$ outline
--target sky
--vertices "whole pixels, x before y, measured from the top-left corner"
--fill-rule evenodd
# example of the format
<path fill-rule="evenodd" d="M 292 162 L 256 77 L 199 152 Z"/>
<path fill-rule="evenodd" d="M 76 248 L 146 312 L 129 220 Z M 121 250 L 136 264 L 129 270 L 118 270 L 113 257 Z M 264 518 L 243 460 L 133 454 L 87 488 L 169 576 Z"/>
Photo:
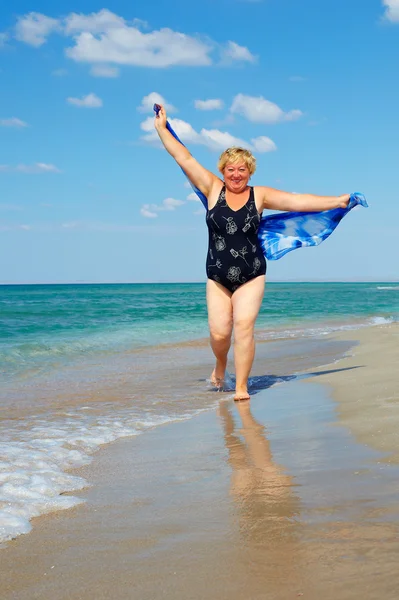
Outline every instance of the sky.
<path fill-rule="evenodd" d="M 237 144 L 251 148 L 257 158 L 257 169 L 251 185 L 265 185 L 292 192 L 328 195 L 363 192 L 370 208 L 351 211 L 328 240 L 316 248 L 299 249 L 268 265 L 268 280 L 399 280 L 397 240 L 399 236 L 398 174 L 399 104 L 399 0 L 203 0 L 199 4 L 182 0 L 144 2 L 71 0 L 65 12 L 48 0 L 14 0 L 11 10 L 2 2 L 0 16 L 0 283 L 205 281 L 207 234 L 204 209 L 187 187 L 179 167 L 160 146 L 153 128 L 153 100 L 164 101 L 170 120 L 192 153 L 205 167 L 216 173 L 218 156 L 226 147 Z"/>

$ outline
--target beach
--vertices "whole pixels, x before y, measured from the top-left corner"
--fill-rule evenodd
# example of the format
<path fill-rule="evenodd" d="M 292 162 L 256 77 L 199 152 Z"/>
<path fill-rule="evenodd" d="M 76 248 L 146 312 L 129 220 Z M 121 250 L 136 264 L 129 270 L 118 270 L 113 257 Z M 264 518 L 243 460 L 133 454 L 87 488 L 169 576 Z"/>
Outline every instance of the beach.
<path fill-rule="evenodd" d="M 387 462 L 399 463 L 398 405 L 399 399 L 399 377 L 398 373 L 399 357 L 399 327 L 395 324 L 386 327 L 357 331 L 355 336 L 360 344 L 353 351 L 353 356 L 347 358 L 341 363 L 349 370 L 337 378 L 328 374 L 319 376 L 318 381 L 332 385 L 334 390 L 334 398 L 337 402 L 338 421 L 349 428 L 352 434 L 359 443 L 366 444 L 379 451 L 387 453 Z M 347 332 L 339 335 L 341 341 L 348 340 L 354 336 Z"/>
<path fill-rule="evenodd" d="M 0 600 L 399 600 L 399 309 L 397 157 L 399 87 L 396 83 L 399 0 L 372 2 L 285 2 L 258 0 L 200 3 L 73 3 L 71 9 L 41 0 L 34 3 L 2 3 L 0 37 L 1 110 L 0 115 L 0 338 Z"/>
<path fill-rule="evenodd" d="M 310 347 L 300 339 L 297 353 L 291 344 L 291 361 L 278 385 L 264 386 L 253 395 L 250 403 L 233 403 L 231 393 L 213 394 L 213 405 L 186 420 L 151 428 L 145 434 L 121 439 L 99 449 L 92 463 L 73 470 L 73 474 L 91 485 L 78 493 L 84 504 L 34 519 L 32 532 L 7 543 L 1 550 L 0 588 L 4 599 L 52 599 L 151 598 L 250 598 L 283 599 L 301 597 L 315 599 L 396 599 L 399 581 L 396 565 L 399 548 L 398 417 L 396 410 L 399 400 L 397 377 L 399 325 L 392 323 L 330 334 Z M 262 377 L 265 372 L 263 349 L 258 351 L 253 378 Z M 270 349 L 278 365 L 278 342 Z M 294 363 L 297 377 L 290 377 Z M 331 350 L 322 356 L 323 345 Z"/>
<path fill-rule="evenodd" d="M 0 356 L 1 372 L 0 407 L 0 544 L 30 532 L 36 517 L 76 506 L 83 502 L 79 492 L 87 486 L 87 479 L 72 474 L 77 469 L 90 464 L 100 448 L 125 437 L 140 436 L 157 427 L 177 421 L 185 421 L 217 406 L 219 397 L 208 381 L 214 364 L 207 337 L 207 315 L 204 283 L 155 284 L 83 284 L 0 286 Z M 290 381 L 313 368 L 333 363 L 351 347 L 352 341 L 330 337 L 331 333 L 348 332 L 395 322 L 399 319 L 398 286 L 390 283 L 271 283 L 267 285 L 256 328 L 257 354 L 248 389 L 254 395 L 277 384 Z M 234 390 L 234 377 L 226 377 L 226 392 Z M 230 375 L 234 370 L 232 352 L 227 369 Z"/>

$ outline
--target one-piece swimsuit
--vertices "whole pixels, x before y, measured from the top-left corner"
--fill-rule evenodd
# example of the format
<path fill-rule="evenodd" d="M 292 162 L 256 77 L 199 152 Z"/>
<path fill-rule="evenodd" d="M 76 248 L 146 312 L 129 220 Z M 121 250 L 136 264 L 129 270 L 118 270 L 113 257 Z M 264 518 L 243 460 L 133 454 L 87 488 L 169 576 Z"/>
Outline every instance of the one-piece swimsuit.
<path fill-rule="evenodd" d="M 253 187 L 250 188 L 249 198 L 245 205 L 236 211 L 230 208 L 226 200 L 226 189 L 224 185 L 215 206 L 207 211 L 206 218 L 209 234 L 209 242 L 206 265 L 207 277 L 221 284 L 232 293 L 245 283 L 266 273 L 266 261 L 258 239 L 258 230 L 261 216 L 256 207 Z"/>

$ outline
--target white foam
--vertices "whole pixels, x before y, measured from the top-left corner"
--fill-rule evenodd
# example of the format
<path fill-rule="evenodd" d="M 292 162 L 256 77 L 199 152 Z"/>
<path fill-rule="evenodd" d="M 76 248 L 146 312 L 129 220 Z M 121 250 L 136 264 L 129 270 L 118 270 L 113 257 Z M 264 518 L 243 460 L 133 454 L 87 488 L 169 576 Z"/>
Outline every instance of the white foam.
<path fill-rule="evenodd" d="M 394 318 L 392 317 L 387 317 L 389 318 L 384 317 L 376 316 L 370 319 L 371 324 L 374 325 L 383 325 L 390 324 L 394 322 Z"/>
<path fill-rule="evenodd" d="M 68 470 L 88 464 L 93 453 L 102 445 L 123 437 L 137 435 L 148 429 L 171 421 L 184 420 L 203 411 L 196 411 L 181 415 L 156 416 L 150 412 L 134 412 L 133 408 L 118 411 L 118 416 L 111 405 L 103 416 L 96 415 L 97 407 L 86 405 L 74 410 L 69 409 L 60 417 L 31 417 L 28 422 L 9 421 L 3 424 L 0 447 L 0 543 L 31 531 L 30 519 L 52 511 L 71 508 L 83 501 L 74 494 L 88 485 L 84 479 L 70 474 Z M 274 339 L 322 336 L 335 331 L 357 329 L 361 327 L 382 326 L 393 322 L 393 317 L 373 316 L 362 322 L 350 324 L 341 323 L 298 328 L 293 327 L 258 333 L 265 339 Z M 67 492 L 74 495 L 61 495 Z"/>
<path fill-rule="evenodd" d="M 377 286 L 377 289 L 382 290 L 395 290 L 399 291 L 399 286 Z"/>
<path fill-rule="evenodd" d="M 325 324 L 314 327 L 297 328 L 265 331 L 261 331 L 257 334 L 257 338 L 264 339 L 276 340 L 281 339 L 324 336 L 335 332 L 356 330 L 361 328 L 380 325 L 387 325 L 395 322 L 394 317 L 373 316 L 368 318 L 363 322 L 331 324 Z"/>
<path fill-rule="evenodd" d="M 60 494 L 79 491 L 88 486 L 84 479 L 66 472 L 67 470 L 80 467 L 91 462 L 91 455 L 102 445 L 123 437 L 136 435 L 148 429 L 171 421 L 184 420 L 200 412 L 194 410 L 192 414 L 167 416 L 139 415 L 134 416 L 131 412 L 121 413 L 117 420 L 114 415 L 92 417 L 87 412 L 77 409 L 75 413 L 68 412 L 68 416 L 51 421 L 36 417 L 31 418 L 29 424 L 10 422 L 5 428 L 0 446 L 0 543 L 14 538 L 31 530 L 30 520 L 34 517 L 51 512 L 71 508 L 84 501 L 75 496 L 66 496 Z"/>

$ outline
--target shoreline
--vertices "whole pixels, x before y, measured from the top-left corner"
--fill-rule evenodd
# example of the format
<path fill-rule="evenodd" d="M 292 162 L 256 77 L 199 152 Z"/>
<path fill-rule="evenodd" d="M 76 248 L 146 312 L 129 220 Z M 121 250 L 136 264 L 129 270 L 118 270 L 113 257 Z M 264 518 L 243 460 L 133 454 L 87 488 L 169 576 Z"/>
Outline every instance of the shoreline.
<path fill-rule="evenodd" d="M 380 413 L 382 428 L 384 399 L 396 390 L 395 377 L 380 378 L 382 365 L 389 375 L 397 354 L 387 361 L 386 349 L 397 349 L 398 324 L 360 332 L 358 345 L 351 347 L 350 354 L 329 365 L 312 369 L 304 378 L 265 390 L 254 396 L 250 404 L 237 406 L 228 399 L 220 401 L 218 411 L 211 410 L 188 421 L 154 429 L 143 436 L 123 439 L 101 448 L 92 464 L 75 472 L 91 481 L 92 487 L 84 491 L 88 504 L 35 519 L 33 533 L 19 538 L 0 551 L 4 561 L 3 586 L 7 593 L 4 600 L 39 598 L 43 600 L 126 598 L 134 592 L 153 599 L 168 597 L 241 599 L 243 593 L 254 599 L 284 600 L 302 594 L 308 598 L 377 599 L 395 600 L 399 582 L 395 563 L 399 548 L 396 499 L 398 471 L 387 452 L 396 449 L 388 443 L 375 445 L 374 434 L 366 429 Z M 353 341 L 353 332 L 343 332 L 346 341 Z M 399 418 L 391 416 L 393 429 L 399 425 Z M 365 401 L 372 414 L 363 415 Z M 259 504 L 261 489 L 265 500 Z M 349 415 L 341 408 L 349 405 Z M 252 461 L 246 465 L 248 451 Z M 382 535 L 384 543 L 376 546 Z M 382 440 L 388 431 L 381 430 Z"/>
<path fill-rule="evenodd" d="M 266 327 L 264 322 L 256 325 L 255 332 L 255 340 L 257 344 L 263 344 L 316 338 L 322 336 L 338 335 L 342 331 L 350 331 L 398 322 L 393 316 L 388 317 L 372 314 L 367 315 L 353 315 L 345 318 L 341 315 L 328 318 L 325 317 L 289 320 L 282 322 L 278 322 L 272 327 Z M 139 355 L 149 352 L 185 348 L 200 348 L 209 347 L 209 334 L 187 339 L 174 340 L 169 342 L 158 342 L 145 345 L 109 349 L 93 352 L 90 356 L 90 360 L 94 360 L 108 356 L 112 358 L 123 353 L 124 356 Z M 66 362 L 56 364 L 59 369 L 73 368 L 79 361 L 79 355 L 70 356 Z M 50 374 L 45 371 L 37 374 L 38 378 Z M 26 374 L 22 372 L 17 377 L 25 378 Z"/>
<path fill-rule="evenodd" d="M 26 409 L 15 405 L 7 411 L 8 419 L 2 420 L 5 431 L 3 439 L 3 469 L 5 476 L 0 513 L 4 523 L 0 535 L 2 539 L 31 531 L 31 524 L 38 515 L 68 508 L 80 499 L 85 480 L 75 478 L 73 469 L 95 461 L 105 444 L 116 443 L 121 439 L 149 433 L 156 426 L 192 418 L 201 413 L 212 411 L 221 399 L 233 398 L 233 390 L 221 394 L 209 388 L 204 379 L 204 373 L 211 372 L 213 361 L 208 348 L 191 347 L 184 349 L 184 362 L 181 348 L 166 354 L 166 364 L 157 359 L 157 383 L 146 362 L 142 364 L 143 374 L 137 361 L 124 372 L 123 381 L 96 392 L 90 379 L 87 394 L 68 386 L 65 393 L 53 398 L 53 386 L 49 384 L 49 401 L 42 401 L 42 407 L 36 403 L 36 415 L 32 415 L 29 398 L 25 398 Z M 348 349 L 351 344 L 313 339 L 309 340 L 291 340 L 260 345 L 250 382 L 252 395 L 280 383 L 295 379 L 297 374 L 319 365 L 328 364 Z M 176 374 L 172 367 L 174 363 L 187 366 Z M 45 390 L 41 389 L 43 398 Z"/>
<path fill-rule="evenodd" d="M 80 452 L 79 458 L 71 458 L 70 466 L 95 462 L 97 453 L 108 443 L 116 443 L 118 439 L 148 432 L 155 426 L 181 420 L 189 419 L 204 411 L 212 410 L 218 400 L 218 395 L 210 394 L 194 374 L 194 381 L 180 381 L 174 377 L 167 386 L 171 388 L 182 388 L 188 398 L 170 414 L 170 410 L 176 403 L 176 391 L 171 403 L 164 403 L 166 416 L 154 420 L 146 418 L 138 428 L 129 424 L 129 407 L 134 399 L 129 396 L 124 400 L 125 390 L 129 387 L 128 379 L 119 391 L 115 387 L 112 393 L 114 397 L 113 406 L 109 406 L 109 399 L 105 389 L 103 404 L 99 403 L 100 397 L 93 395 L 83 398 L 79 394 L 76 398 L 76 409 L 69 401 L 69 412 L 65 402 L 66 398 L 60 397 L 59 406 L 53 402 L 53 411 L 62 415 L 61 411 L 75 417 L 74 429 L 78 432 L 79 422 L 87 415 L 94 420 L 92 437 L 97 438 L 95 445 L 87 454 L 84 444 L 91 443 L 89 439 L 76 446 L 76 433 L 65 430 L 59 441 L 60 449 L 66 444 L 71 446 L 72 453 Z M 330 334 L 322 338 L 316 336 L 312 339 L 265 340 L 265 343 L 261 343 L 253 369 L 251 394 L 256 394 L 265 389 L 270 389 L 273 385 L 297 378 L 308 380 L 312 377 L 323 383 L 331 384 L 331 380 L 320 374 L 327 366 L 337 366 L 337 372 L 342 361 L 355 343 L 354 337 L 368 336 L 368 332 L 375 328 L 379 330 L 389 326 L 374 326 L 361 329 L 354 329 L 344 332 Z M 57 467 L 51 476 L 59 495 L 74 489 L 80 499 L 81 480 L 75 483 L 73 477 L 69 477 L 69 470 L 62 466 L 60 472 Z M 115 411 L 117 395 L 119 396 L 120 410 L 126 411 L 126 425 L 121 424 L 120 419 L 116 428 L 112 425 L 117 417 Z M 49 502 L 54 505 L 53 511 L 59 504 L 59 511 L 67 504 L 67 498 L 59 497 L 59 501 L 43 498 L 41 502 Z M 189 379 L 193 379 L 193 374 L 198 373 L 197 377 L 203 370 L 204 364 L 195 370 L 189 360 L 188 375 Z M 186 350 L 190 349 L 194 353 L 193 357 L 194 363 L 198 358 L 198 352 L 201 347 L 197 345 L 185 346 Z M 47 424 L 59 431 L 65 427 L 57 417 L 54 423 Z M 34 444 L 27 447 L 28 457 L 30 452 L 36 454 L 39 449 L 34 439 Z M 34 489 L 34 484 L 27 483 L 28 496 Z M 105 434 L 101 431 L 106 423 L 109 423 L 109 432 Z M 268 365 L 268 375 L 264 375 L 264 365 L 265 360 Z M 26 523 L 20 526 L 25 533 L 28 528 Z M 159 392 L 163 396 L 166 388 L 162 387 Z M 276 375 L 271 374 L 275 368 L 279 368 Z M 36 430 L 42 426 L 39 419 Z M 143 394 L 148 396 L 150 389 L 146 390 Z M 33 427 L 35 418 L 31 417 L 31 422 Z M 38 460 L 46 460 L 44 455 Z M 283 357 L 285 367 L 281 366 Z M 83 436 L 90 435 L 88 430 Z M 80 405 L 84 412 L 79 412 Z M 36 468 L 32 466 L 34 475 Z M 34 509 L 33 516 L 38 513 Z M 211 368 L 211 361 L 207 367 Z M 16 415 L 21 411 L 16 410 Z M 50 439 L 53 437 L 50 431 Z M 80 447 L 83 446 L 83 454 Z M 181 350 L 180 346 L 175 349 Z M 206 361 L 210 360 L 208 355 Z M 192 403 L 196 397 L 194 405 Z"/>

